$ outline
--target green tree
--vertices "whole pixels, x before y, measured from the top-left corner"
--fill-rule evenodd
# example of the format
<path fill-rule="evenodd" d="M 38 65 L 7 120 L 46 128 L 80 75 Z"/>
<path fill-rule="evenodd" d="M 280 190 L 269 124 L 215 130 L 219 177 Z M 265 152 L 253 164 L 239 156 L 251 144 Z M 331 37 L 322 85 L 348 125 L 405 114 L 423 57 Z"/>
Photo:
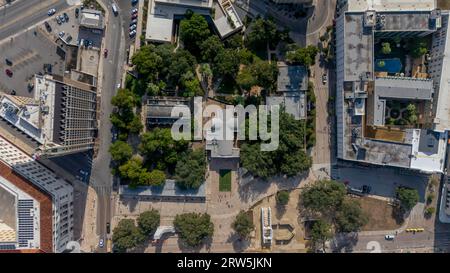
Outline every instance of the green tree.
<path fill-rule="evenodd" d="M 201 42 L 200 46 L 201 54 L 201 59 L 205 62 L 209 63 L 213 63 L 216 55 L 220 52 L 224 50 L 224 47 L 222 42 L 220 39 L 217 35 L 214 35 L 209 37 L 205 40 Z"/>
<path fill-rule="evenodd" d="M 249 26 L 250 31 L 247 36 L 247 41 L 249 46 L 255 49 L 265 49 L 268 44 L 275 48 L 279 41 L 279 34 L 276 23 L 271 19 L 258 18 L 253 21 L 250 27 Z"/>
<path fill-rule="evenodd" d="M 123 111 L 131 110 L 135 106 L 137 102 L 135 97 L 133 93 L 130 90 L 126 89 L 119 89 L 116 95 L 112 97 L 111 104 L 116 107 L 120 110 Z"/>
<path fill-rule="evenodd" d="M 382 49 L 381 49 L 383 54 L 387 55 L 391 53 L 391 49 L 390 44 L 389 42 L 386 42 L 382 43 Z"/>
<path fill-rule="evenodd" d="M 141 213 L 137 219 L 138 226 L 143 234 L 147 235 L 148 236 L 154 233 L 158 227 L 160 223 L 160 215 L 158 211 L 153 209 L 150 210 L 142 213 Z"/>
<path fill-rule="evenodd" d="M 317 249 L 320 245 L 320 249 L 324 250 L 326 241 L 330 240 L 333 236 L 333 234 L 331 231 L 331 225 L 320 219 L 316 221 L 315 221 L 312 227 L 311 232 L 311 240 L 313 248 L 313 249 Z"/>
<path fill-rule="evenodd" d="M 296 121 L 292 115 L 288 114 L 282 110 L 280 113 L 279 136 L 279 146 L 277 150 L 268 152 L 261 151 L 260 142 L 244 143 L 241 147 L 241 160 L 242 166 L 256 176 L 266 179 L 271 176 L 278 175 L 284 175 L 291 177 L 307 170 L 312 166 L 311 158 L 304 152 L 305 140 L 305 126 L 304 121 Z"/>
<path fill-rule="evenodd" d="M 155 51 L 155 45 L 144 45 L 138 52 L 133 55 L 132 60 L 133 65 L 135 65 L 135 68 L 139 75 L 141 77 L 147 80 L 151 80 L 155 78 L 155 74 L 157 76 L 163 63 L 163 59 Z"/>
<path fill-rule="evenodd" d="M 145 156 L 146 161 L 156 165 L 158 169 L 166 169 L 166 168 L 176 164 L 179 159 L 179 154 L 186 150 L 189 142 L 183 140 L 177 141 L 173 139 L 171 134 L 171 130 L 167 128 L 157 128 L 149 132 L 144 133 L 141 137 L 141 142 L 138 148 L 141 153 Z"/>
<path fill-rule="evenodd" d="M 185 88 L 183 93 L 182 94 L 183 97 L 187 97 L 202 96 L 203 94 L 203 89 L 201 88 L 199 80 L 196 78 L 192 78 L 192 79 L 184 81 L 184 86 Z"/>
<path fill-rule="evenodd" d="M 342 204 L 337 214 L 336 219 L 336 223 L 337 229 L 341 232 L 347 233 L 352 232 L 356 232 L 360 231 L 361 227 L 368 223 L 368 217 L 364 214 L 359 203 L 355 200 L 345 200 Z"/>
<path fill-rule="evenodd" d="M 416 38 L 414 39 L 410 39 L 407 44 L 407 49 L 408 47 L 409 52 L 413 58 L 419 58 L 426 54 L 428 51 L 428 43 L 426 39 L 424 38 Z"/>
<path fill-rule="evenodd" d="M 139 178 L 139 185 L 152 186 L 163 186 L 166 180 L 166 176 L 164 172 L 156 169 L 154 170 L 150 172 L 146 171 L 142 171 Z"/>
<path fill-rule="evenodd" d="M 239 66 L 240 62 L 239 57 L 236 50 L 230 49 L 224 49 L 226 50 L 219 51 L 216 56 L 214 60 L 214 62 L 213 71 L 215 75 L 220 75 L 222 76 L 227 75 L 232 77 L 236 76 L 239 70 Z"/>
<path fill-rule="evenodd" d="M 254 77 L 250 68 L 246 67 L 240 72 L 236 79 L 237 84 L 243 89 L 248 91 L 254 86 L 257 84 L 257 79 Z"/>
<path fill-rule="evenodd" d="M 112 239 L 115 249 L 120 252 L 124 252 L 135 247 L 141 243 L 145 241 L 145 236 L 141 233 L 140 229 L 136 227 L 134 220 L 130 219 L 122 219 L 114 229 Z"/>
<path fill-rule="evenodd" d="M 132 157 L 133 151 L 131 146 L 127 143 L 123 141 L 116 141 L 110 146 L 109 151 L 113 160 L 119 163 L 122 163 L 127 161 Z"/>
<path fill-rule="evenodd" d="M 210 219 L 210 215 L 205 213 L 206 214 L 192 213 L 187 213 L 185 214 L 177 215 L 173 223 L 175 228 L 179 234 L 180 238 L 189 246 L 194 247 L 200 246 L 205 239 L 212 236 L 214 231 L 214 226 Z"/>
<path fill-rule="evenodd" d="M 417 190 L 416 189 L 412 189 L 399 187 L 396 191 L 397 195 L 402 207 L 403 208 L 408 211 L 412 209 L 419 201 L 419 194 Z"/>
<path fill-rule="evenodd" d="M 284 206 L 288 204 L 289 203 L 290 195 L 289 191 L 286 191 L 285 190 L 277 192 L 276 199 L 277 203 L 280 205 Z"/>
<path fill-rule="evenodd" d="M 416 123 L 418 119 L 417 115 L 416 106 L 412 103 L 408 105 L 406 109 L 407 111 L 407 117 L 409 124 L 414 124 Z"/>
<path fill-rule="evenodd" d="M 186 19 L 183 19 L 180 23 L 180 36 L 183 42 L 185 47 L 195 55 L 199 52 L 199 48 L 202 42 L 208 39 L 211 34 L 208 24 L 206 20 L 202 15 L 195 13 L 191 15 L 187 14 Z"/>
<path fill-rule="evenodd" d="M 302 64 L 306 66 L 310 66 L 315 64 L 315 60 L 316 56 L 319 51 L 317 47 L 310 45 L 309 46 L 292 51 L 287 52 L 286 57 L 286 58 L 289 62 Z"/>
<path fill-rule="evenodd" d="M 139 116 L 135 115 L 131 121 L 127 126 L 130 133 L 134 134 L 138 134 L 142 131 L 144 126 L 143 125 Z"/>
<path fill-rule="evenodd" d="M 126 162 L 126 163 L 119 167 L 119 174 L 122 178 L 131 181 L 130 186 L 134 187 L 140 185 L 139 181 L 142 174 L 145 170 L 143 168 L 143 163 L 141 159 L 137 157 L 132 157 L 131 159 Z"/>
<path fill-rule="evenodd" d="M 275 62 L 269 63 L 271 62 L 258 60 L 254 62 L 251 66 L 251 70 L 253 75 L 257 80 L 257 84 L 262 87 L 269 90 L 273 89 L 277 81 L 278 74 L 278 70 L 277 66 Z"/>
<path fill-rule="evenodd" d="M 248 237 L 253 229 L 255 228 L 251 216 L 244 211 L 240 211 L 238 215 L 236 216 L 235 220 L 232 224 L 232 227 L 237 234 L 242 238 L 248 238 Z"/>
<path fill-rule="evenodd" d="M 206 163 L 205 156 L 203 150 L 196 150 L 183 153 L 180 159 L 176 165 L 175 172 L 177 183 L 180 187 L 187 189 L 197 189 L 203 184 L 205 175 L 206 167 Z"/>
<path fill-rule="evenodd" d="M 430 217 L 436 212 L 436 209 L 433 207 L 428 207 L 425 211 L 425 216 L 429 218 Z"/>
<path fill-rule="evenodd" d="M 303 207 L 314 212 L 325 214 L 334 213 L 342 204 L 347 192 L 345 186 L 342 184 L 334 181 L 328 180 L 323 180 L 305 188 L 301 195 L 301 202 Z"/>

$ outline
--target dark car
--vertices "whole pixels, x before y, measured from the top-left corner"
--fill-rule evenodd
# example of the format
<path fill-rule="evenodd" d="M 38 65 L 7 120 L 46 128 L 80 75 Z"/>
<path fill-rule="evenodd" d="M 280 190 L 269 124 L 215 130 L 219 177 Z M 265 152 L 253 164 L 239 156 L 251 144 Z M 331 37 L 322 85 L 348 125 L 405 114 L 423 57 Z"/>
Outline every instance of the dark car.
<path fill-rule="evenodd" d="M 79 10 L 80 12 L 79 8 L 76 8 L 75 11 L 75 17 L 78 18 L 79 16 Z"/>
<path fill-rule="evenodd" d="M 16 91 L 15 90 L 11 90 L 10 94 L 12 95 L 16 95 Z"/>
<path fill-rule="evenodd" d="M 138 15 L 139 14 L 133 14 L 131 18 L 133 19 L 137 19 Z"/>
<path fill-rule="evenodd" d="M 71 42 L 73 38 L 72 37 L 70 34 L 66 39 L 66 42 L 69 43 Z"/>
<path fill-rule="evenodd" d="M 68 14 L 64 12 L 63 15 L 66 22 L 69 22 L 69 18 Z"/>
<path fill-rule="evenodd" d="M 132 0 L 131 3 L 133 6 L 137 4 L 139 1 L 137 0 Z"/>
<path fill-rule="evenodd" d="M 6 58 L 5 61 L 7 65 L 12 66 L 13 65 L 12 61 Z"/>
<path fill-rule="evenodd" d="M 47 22 L 44 23 L 44 24 L 48 32 L 52 32 L 52 29 L 49 23 Z"/>
<path fill-rule="evenodd" d="M 106 225 L 106 231 L 109 235 L 110 231 L 110 225 L 109 221 Z"/>
<path fill-rule="evenodd" d="M 363 185 L 362 189 L 363 193 L 368 194 L 371 192 L 371 186 L 367 185 Z"/>
<path fill-rule="evenodd" d="M 11 70 L 7 69 L 6 68 L 5 72 L 8 77 L 12 77 L 13 76 L 13 72 Z"/>
<path fill-rule="evenodd" d="M 104 58 L 107 58 L 108 54 L 108 49 L 104 49 Z"/>

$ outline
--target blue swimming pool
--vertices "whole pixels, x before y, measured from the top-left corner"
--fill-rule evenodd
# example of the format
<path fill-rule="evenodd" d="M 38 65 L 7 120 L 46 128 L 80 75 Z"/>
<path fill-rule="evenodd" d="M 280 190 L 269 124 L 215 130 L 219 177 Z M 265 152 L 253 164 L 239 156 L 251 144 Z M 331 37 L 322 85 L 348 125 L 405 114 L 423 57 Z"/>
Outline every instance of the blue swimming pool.
<path fill-rule="evenodd" d="M 384 72 L 393 73 L 391 74 L 399 73 L 402 69 L 402 64 L 400 59 L 398 58 L 394 58 L 392 59 L 377 59 L 375 65 L 375 71 L 378 72 Z M 380 63 L 381 65 L 383 61 L 384 63 L 384 67 L 382 64 L 380 67 Z"/>

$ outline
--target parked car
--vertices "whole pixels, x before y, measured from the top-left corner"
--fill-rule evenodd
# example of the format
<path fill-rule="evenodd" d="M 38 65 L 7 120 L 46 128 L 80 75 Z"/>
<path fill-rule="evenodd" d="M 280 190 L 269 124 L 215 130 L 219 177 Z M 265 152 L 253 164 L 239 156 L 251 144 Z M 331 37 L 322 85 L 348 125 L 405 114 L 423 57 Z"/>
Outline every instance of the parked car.
<path fill-rule="evenodd" d="M 60 33 L 58 34 L 60 38 L 64 37 L 65 33 L 64 31 L 60 31 L 62 32 L 58 32 Z"/>
<path fill-rule="evenodd" d="M 78 18 L 79 17 L 79 13 L 80 9 L 78 8 L 76 8 L 75 11 L 75 17 Z"/>
<path fill-rule="evenodd" d="M 51 16 L 55 14 L 56 13 L 56 9 L 52 8 L 53 9 L 49 9 L 47 14 L 49 15 L 47 16 Z"/>
<path fill-rule="evenodd" d="M 323 84 L 326 84 L 328 80 L 327 74 L 323 74 L 322 76 L 322 80 Z"/>
<path fill-rule="evenodd" d="M 13 65 L 12 61 L 6 58 L 5 61 L 7 65 L 12 66 Z"/>
<path fill-rule="evenodd" d="M 71 35 L 68 35 L 67 39 L 66 37 L 66 42 L 69 43 L 71 42 L 73 38 L 72 37 Z"/>
<path fill-rule="evenodd" d="M 137 8 L 133 8 L 131 11 L 132 14 L 137 14 L 138 13 L 138 9 Z"/>
<path fill-rule="evenodd" d="M 5 72 L 8 77 L 12 77 L 13 76 L 13 72 L 9 69 L 6 69 Z"/>
<path fill-rule="evenodd" d="M 104 247 L 104 241 L 102 237 L 99 242 L 99 247 L 102 248 Z"/>
<path fill-rule="evenodd" d="M 64 11 L 63 16 L 66 22 L 69 22 L 69 17 L 67 13 L 65 12 Z"/>
<path fill-rule="evenodd" d="M 130 31 L 129 35 L 130 37 L 134 37 L 136 34 L 136 30 L 131 30 L 133 31 Z"/>
<path fill-rule="evenodd" d="M 394 240 L 395 239 L 395 235 L 385 235 L 385 239 L 388 240 Z"/>
<path fill-rule="evenodd" d="M 138 15 L 139 14 L 133 14 L 131 17 L 131 19 L 137 19 Z"/>
<path fill-rule="evenodd" d="M 109 221 L 106 225 L 106 231 L 109 235 L 110 231 L 110 225 Z"/>
<path fill-rule="evenodd" d="M 139 1 L 137 0 L 132 0 L 131 3 L 133 6 L 137 4 Z"/>
<path fill-rule="evenodd" d="M 104 58 L 107 58 L 108 54 L 108 49 L 104 49 Z"/>
<path fill-rule="evenodd" d="M 129 29 L 131 31 L 135 30 L 137 27 L 137 26 L 138 25 L 134 24 L 130 26 Z"/>
<path fill-rule="evenodd" d="M 52 32 L 52 29 L 49 23 L 47 22 L 44 23 L 44 24 L 48 32 Z"/>
<path fill-rule="evenodd" d="M 65 17 L 63 15 L 59 15 L 59 19 L 60 19 L 62 23 L 65 23 L 66 21 Z"/>
<path fill-rule="evenodd" d="M 136 24 L 137 24 L 138 20 L 137 22 L 137 19 L 133 19 L 130 23 L 130 26 Z"/>
<path fill-rule="evenodd" d="M 371 191 L 371 186 L 367 185 L 363 185 L 362 189 L 363 191 L 363 193 L 369 194 Z"/>
<path fill-rule="evenodd" d="M 10 94 L 12 95 L 16 95 L 16 91 L 15 90 L 11 90 Z"/>
<path fill-rule="evenodd" d="M 56 21 L 59 26 L 60 24 L 61 26 L 62 22 L 60 18 L 59 17 L 58 15 L 56 18 Z"/>

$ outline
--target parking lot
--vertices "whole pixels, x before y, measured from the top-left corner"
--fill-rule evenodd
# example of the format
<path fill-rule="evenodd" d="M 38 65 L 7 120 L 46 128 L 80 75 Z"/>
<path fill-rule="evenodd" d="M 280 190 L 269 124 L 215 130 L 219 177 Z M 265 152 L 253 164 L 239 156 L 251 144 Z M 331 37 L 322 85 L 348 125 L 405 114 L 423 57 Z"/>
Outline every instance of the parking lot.
<path fill-rule="evenodd" d="M 88 29 L 84 28 L 80 28 L 78 18 L 76 18 L 75 13 L 76 8 L 73 8 L 65 12 L 69 19 L 67 22 L 61 22 L 59 25 L 56 18 L 62 14 L 56 14 L 50 17 L 47 21 L 51 27 L 51 32 L 54 37 L 57 38 L 62 34 L 61 39 L 66 43 L 70 45 L 77 46 L 79 45 L 81 40 L 86 41 L 91 41 L 92 43 L 89 47 L 96 48 L 101 48 L 101 44 L 103 36 L 103 32 L 101 31 Z M 71 38 L 70 40 L 69 35 Z"/>
<path fill-rule="evenodd" d="M 364 167 L 357 166 L 353 167 L 338 167 L 332 170 L 332 178 L 338 181 L 348 183 L 348 185 L 354 188 L 362 188 L 363 185 L 368 185 L 372 187 L 370 194 L 391 198 L 395 196 L 396 188 L 401 186 L 416 189 L 418 190 L 420 197 L 420 202 L 424 202 L 426 189 L 428 180 L 428 176 L 410 172 L 406 172 L 399 169 L 386 167 L 370 167 L 366 168 Z"/>
<path fill-rule="evenodd" d="M 65 68 L 65 61 L 64 56 L 61 51 L 57 51 L 58 46 L 46 32 L 36 28 L 34 28 L 16 37 L 6 41 L 0 45 L 0 54 L 1 58 L 0 63 L 0 91 L 7 93 L 11 93 L 12 89 L 16 91 L 16 95 L 32 97 L 32 89 L 29 92 L 28 85 L 35 74 L 45 73 L 44 64 L 51 64 L 51 73 L 63 75 Z M 13 73 L 10 78 L 6 73 L 7 68 Z M 12 64 L 7 65 L 5 59 L 10 60 Z"/>

